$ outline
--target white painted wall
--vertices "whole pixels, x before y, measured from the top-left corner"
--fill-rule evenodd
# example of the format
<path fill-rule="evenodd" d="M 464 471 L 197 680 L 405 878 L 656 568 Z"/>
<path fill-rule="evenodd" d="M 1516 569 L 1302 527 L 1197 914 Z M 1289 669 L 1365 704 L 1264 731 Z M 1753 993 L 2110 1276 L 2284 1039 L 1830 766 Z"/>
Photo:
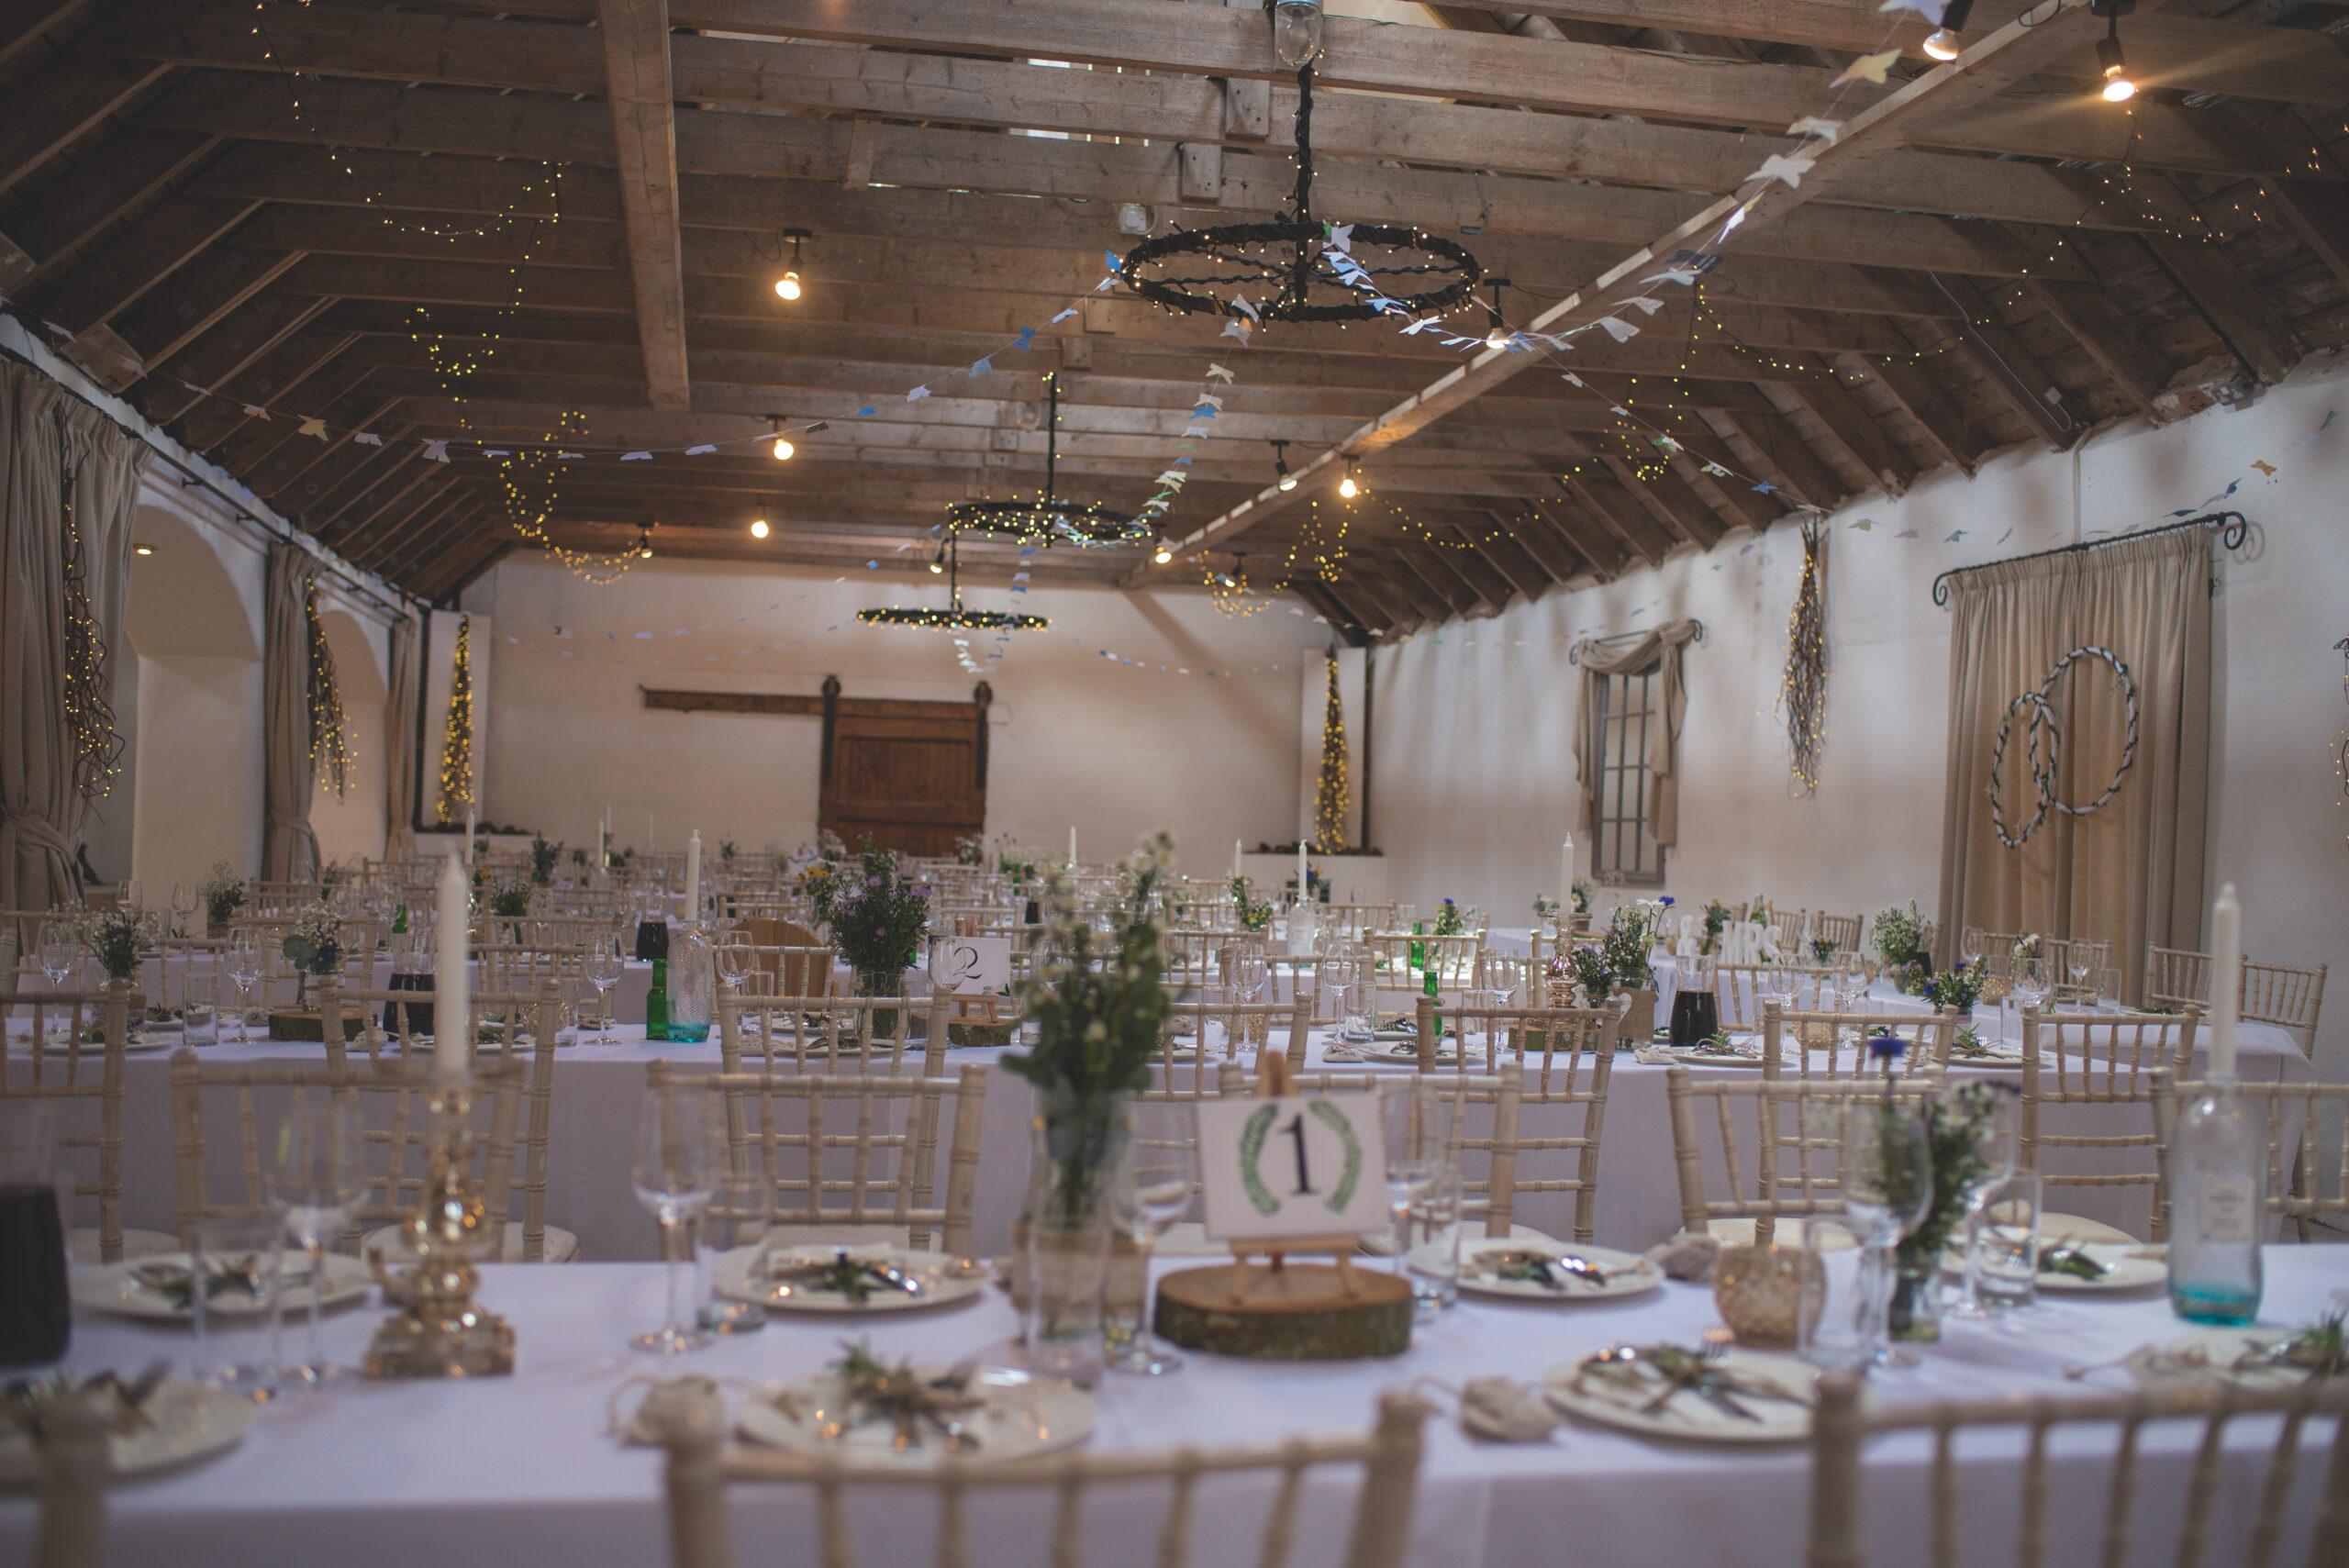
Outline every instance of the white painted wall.
<path fill-rule="evenodd" d="M 2214 409 L 2165 429 L 2132 425 L 2100 434 L 2078 455 L 2020 450 L 1993 461 L 1972 481 L 1944 470 L 1897 501 L 1865 498 L 1835 514 L 1827 567 L 1831 671 L 1824 779 L 1815 797 L 1793 797 L 1784 728 L 1773 711 L 1802 552 L 1790 523 L 1580 592 L 1557 592 L 1489 620 L 1451 624 L 1376 653 L 1374 838 L 1388 853 L 1396 895 L 1426 904 L 1450 895 L 1520 924 L 1535 894 L 1554 892 L 1559 840 L 1572 824 L 1576 784 L 1570 740 L 1579 705 L 1579 673 L 1566 662 L 1572 640 L 1696 616 L 1708 634 L 1687 655 L 1680 840 L 1668 863 L 1668 890 L 1684 902 L 1767 894 L 1783 903 L 1854 910 L 1914 898 L 1930 912 L 1937 898 L 1946 744 L 1949 618 L 1928 596 L 1936 573 L 2071 541 L 2076 463 L 2081 526 L 2089 537 L 2156 522 L 2243 481 L 2229 501 L 2260 527 L 2249 551 L 2219 559 L 2215 620 L 2210 877 L 2240 885 L 2248 951 L 2274 962 L 2349 967 L 2344 801 L 2333 762 L 2348 716 L 2334 643 L 2349 631 L 2348 417 L 2302 444 L 2337 406 L 2349 415 L 2349 380 L 2314 369 L 2241 411 Z M 2349 1008 L 2334 1002 L 2320 1049 L 2331 1077 L 2349 1070 Z"/>
<path fill-rule="evenodd" d="M 1018 606 L 1052 620 L 1050 630 L 1019 634 L 1003 661 L 976 677 L 960 669 L 946 633 L 856 625 L 854 611 L 871 604 L 942 604 L 943 584 L 923 573 L 829 573 L 655 561 L 612 587 L 591 587 L 544 560 L 504 562 L 464 601 L 492 622 L 497 668 L 486 709 L 487 817 L 587 846 L 608 803 L 618 844 L 679 846 L 692 828 L 751 848 L 807 842 L 816 831 L 819 719 L 646 711 L 638 687 L 815 694 L 826 673 L 839 673 L 846 696 L 967 701 L 981 677 L 995 689 L 986 830 L 1063 854 L 1072 824 L 1087 862 L 1123 855 L 1143 830 L 1171 823 L 1194 869 L 1209 875 L 1228 869 L 1230 842 L 1291 839 L 1301 762 L 1297 729 L 1299 670 L 1310 649 L 1317 672 L 1328 628 L 1281 603 L 1248 618 L 1224 618 L 1203 593 L 1038 585 Z M 966 592 L 974 607 L 1004 607 L 1010 595 L 986 586 Z"/>

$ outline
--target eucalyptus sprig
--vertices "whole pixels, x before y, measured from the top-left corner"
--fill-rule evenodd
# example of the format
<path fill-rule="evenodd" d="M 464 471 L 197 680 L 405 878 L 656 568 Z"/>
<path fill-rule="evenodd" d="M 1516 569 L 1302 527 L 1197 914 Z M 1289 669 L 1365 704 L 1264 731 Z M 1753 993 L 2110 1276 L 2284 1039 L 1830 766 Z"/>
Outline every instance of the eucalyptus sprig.
<path fill-rule="evenodd" d="M 2236 1370 L 2243 1371 L 2263 1367 L 2299 1369 L 2313 1378 L 2330 1378 L 2349 1375 L 2349 1318 L 2334 1310 L 2296 1331 L 2289 1339 L 2244 1352 L 2236 1362 Z"/>

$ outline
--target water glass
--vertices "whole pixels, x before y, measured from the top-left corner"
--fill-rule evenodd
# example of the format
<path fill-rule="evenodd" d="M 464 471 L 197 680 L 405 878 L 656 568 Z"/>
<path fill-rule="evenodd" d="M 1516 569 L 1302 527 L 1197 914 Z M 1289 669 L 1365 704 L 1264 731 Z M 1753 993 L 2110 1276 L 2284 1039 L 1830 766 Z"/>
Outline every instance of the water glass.
<path fill-rule="evenodd" d="M 1378 1083 L 1386 1167 L 1385 1177 L 1389 1195 L 1397 1272 L 1404 1272 L 1403 1255 L 1408 1250 L 1408 1222 L 1410 1207 L 1431 1185 L 1446 1164 L 1445 1106 L 1431 1080 L 1416 1073 L 1408 1077 L 1383 1079 Z"/>
<path fill-rule="evenodd" d="M 1122 1222 L 1133 1246 L 1130 1254 L 1113 1240 L 1105 1299 L 1105 1335 L 1111 1371 L 1153 1377 L 1181 1369 L 1183 1358 L 1149 1333 L 1151 1307 L 1149 1265 L 1158 1241 L 1188 1210 L 1198 1182 L 1196 1109 L 1187 1101 L 1138 1100 L 1129 1104 L 1132 1138 L 1121 1201 Z"/>
<path fill-rule="evenodd" d="M 2100 967 L 2095 971 L 2095 999 L 2100 1009 L 2116 1010 L 2121 1009 L 2122 971 L 2117 967 Z"/>
<path fill-rule="evenodd" d="M 1859 1250 L 1851 1243 L 1868 1241 L 1872 1227 L 1855 1227 L 1843 1217 L 1820 1216 L 1804 1220 L 1804 1249 L 1819 1260 L 1819 1267 L 1801 1275 L 1796 1316 L 1798 1356 L 1824 1371 L 1865 1367 L 1874 1359 L 1881 1310 L 1873 1313 Z"/>
<path fill-rule="evenodd" d="M 246 1212 L 211 1215 L 188 1229 L 190 1280 L 203 1281 L 224 1267 L 257 1275 L 262 1288 L 262 1311 L 258 1317 L 213 1311 L 206 1289 L 192 1287 L 190 1300 L 191 1342 L 189 1377 L 263 1403 L 274 1398 L 279 1391 L 282 1361 L 284 1244 L 285 1230 L 277 1215 Z M 250 1324 L 257 1330 L 265 1324 L 266 1338 L 254 1344 L 222 1340 L 223 1330 Z M 242 1351 L 259 1351 L 254 1359 L 242 1359 Z"/>
<path fill-rule="evenodd" d="M 723 1162 L 722 1125 L 713 1094 L 699 1084 L 673 1083 L 647 1090 L 640 1099 L 631 1178 L 635 1195 L 661 1227 L 662 1255 L 667 1263 L 667 1312 L 662 1327 L 630 1339 L 631 1346 L 664 1354 L 694 1350 L 709 1343 L 710 1336 L 697 1325 L 690 1224 L 708 1205 Z"/>
<path fill-rule="evenodd" d="M 1410 1203 L 1407 1221 L 1405 1264 L 1418 1321 L 1428 1321 L 1458 1303 L 1462 1236 L 1462 1177 L 1455 1167 L 1439 1170 Z"/>
<path fill-rule="evenodd" d="M 189 1047 L 206 1047 L 218 1043 L 217 990 L 219 977 L 210 973 L 198 973 L 192 970 L 184 977 L 182 989 L 183 1043 Z"/>
<path fill-rule="evenodd" d="M 75 966 L 80 951 L 80 943 L 67 940 L 52 940 L 42 943 L 39 951 L 39 964 L 51 989 L 61 989 Z"/>
<path fill-rule="evenodd" d="M 2015 1169 L 1986 1191 L 1969 1248 L 1967 1273 L 1971 1293 L 1983 1307 L 1998 1312 L 2032 1306 L 2036 1301 L 2042 1184 L 2038 1172 Z"/>
<path fill-rule="evenodd" d="M 310 1305 L 305 1361 L 294 1375 L 315 1387 L 350 1377 L 351 1368 L 328 1362 L 322 1344 L 321 1319 L 328 1246 L 363 1192 L 362 1159 L 363 1135 L 357 1108 L 346 1093 L 296 1086 L 277 1128 L 266 1174 L 266 1194 L 291 1237 L 305 1251 Z"/>
<path fill-rule="evenodd" d="M 1331 1020 L 1341 1028 L 1345 1015 L 1344 999 L 1353 984 L 1354 969 L 1353 962 L 1341 954 L 1332 952 L 1324 954 L 1316 964 L 1316 985 L 1319 992 L 1330 997 Z"/>
<path fill-rule="evenodd" d="M 767 1309 L 759 1303 L 718 1296 L 714 1286 L 720 1268 L 732 1266 L 724 1261 L 740 1254 L 747 1279 L 756 1282 L 764 1280 L 763 1260 L 774 1197 L 774 1189 L 762 1170 L 743 1173 L 728 1172 L 714 1180 L 709 1203 L 694 1227 L 699 1304 L 697 1324 L 709 1333 L 738 1334 L 754 1331 L 766 1325 Z"/>

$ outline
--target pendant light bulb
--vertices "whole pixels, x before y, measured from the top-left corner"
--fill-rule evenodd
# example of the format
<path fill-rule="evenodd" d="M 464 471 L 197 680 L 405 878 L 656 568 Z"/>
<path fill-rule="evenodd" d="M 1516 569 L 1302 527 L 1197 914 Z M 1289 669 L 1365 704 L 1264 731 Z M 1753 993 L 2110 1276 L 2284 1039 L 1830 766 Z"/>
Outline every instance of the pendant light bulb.
<path fill-rule="evenodd" d="M 779 462 L 790 461 L 796 454 L 796 448 L 792 442 L 786 439 L 776 439 L 772 449 L 774 458 Z"/>
<path fill-rule="evenodd" d="M 764 539 L 770 536 L 770 526 L 764 518 L 758 518 L 751 521 L 749 531 L 754 539 Z"/>
<path fill-rule="evenodd" d="M 1274 40 L 1276 56 L 1283 64 L 1294 70 L 1308 66 L 1319 58 L 1322 49 L 1324 19 L 1321 0 L 1277 0 L 1273 8 Z"/>
<path fill-rule="evenodd" d="M 1170 563 L 1174 558 L 1172 550 L 1163 544 L 1154 552 L 1153 560 L 1155 564 L 1163 565 Z"/>
<path fill-rule="evenodd" d="M 775 293 L 785 301 L 796 301 L 802 296 L 802 288 L 798 273 L 795 271 L 788 271 L 774 284 Z"/>
<path fill-rule="evenodd" d="M 2118 33 L 2118 19 L 2121 6 L 2115 3 L 2106 14 L 2108 18 L 2108 37 L 2097 43 L 2097 58 L 2103 80 L 2101 95 L 2106 102 L 2118 104 L 2130 101 L 2138 90 L 2127 72 L 2127 61 Z"/>
<path fill-rule="evenodd" d="M 1933 60 L 1945 62 L 1957 59 L 1962 50 L 1962 33 L 1969 19 L 1973 0 L 1953 0 L 1945 6 L 1934 31 L 1924 39 L 1921 46 L 1923 52 Z"/>
<path fill-rule="evenodd" d="M 1286 493 L 1295 490 L 1297 480 L 1286 460 L 1286 448 L 1289 444 L 1287 440 L 1276 439 L 1270 442 L 1275 450 L 1275 464 L 1278 490 Z"/>
<path fill-rule="evenodd" d="M 1277 488 L 1283 492 L 1292 492 L 1297 486 L 1297 480 L 1294 474 L 1284 473 L 1278 480 Z"/>
<path fill-rule="evenodd" d="M 1944 27 L 1935 30 L 1923 40 L 1922 46 L 1923 52 L 1932 59 L 1945 62 L 1957 59 L 1961 50 L 1961 40 L 1959 35 L 1952 29 Z"/>
<path fill-rule="evenodd" d="M 1341 480 L 1338 488 L 1341 495 L 1349 499 L 1354 498 L 1359 493 L 1359 485 L 1351 473 Z"/>

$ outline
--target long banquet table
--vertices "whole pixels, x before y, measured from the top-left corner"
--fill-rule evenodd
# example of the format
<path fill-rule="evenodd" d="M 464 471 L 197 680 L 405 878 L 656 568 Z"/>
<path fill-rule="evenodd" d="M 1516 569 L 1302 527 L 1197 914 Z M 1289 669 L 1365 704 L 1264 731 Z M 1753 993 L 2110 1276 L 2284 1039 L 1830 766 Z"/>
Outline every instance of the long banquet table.
<path fill-rule="evenodd" d="M 625 1337 L 658 1319 L 663 1283 L 653 1264 L 489 1267 L 480 1298 L 516 1324 L 519 1363 L 512 1380 L 351 1385 L 293 1393 L 263 1409 L 239 1447 L 212 1462 L 112 1490 L 107 1562 L 208 1568 L 332 1562 L 339 1568 L 513 1568 L 516 1564 L 657 1568 L 665 1562 L 660 1455 L 606 1435 L 607 1405 L 634 1379 L 693 1373 L 740 1385 L 820 1371 L 852 1331 L 882 1354 L 942 1364 L 1006 1346 L 1017 1325 L 999 1290 L 959 1309 L 844 1325 L 837 1317 L 787 1320 L 696 1354 L 662 1362 L 626 1349 Z M 1416 1568 L 1676 1562 L 1793 1568 L 1803 1560 L 1809 1457 L 1801 1447 L 1739 1450 L 1663 1444 L 1575 1423 L 1539 1443 L 1503 1447 L 1467 1440 L 1446 1413 L 1431 1418 L 1408 1561 Z M 1130 1450 L 1355 1429 L 1368 1422 L 1377 1393 L 1425 1377 L 1451 1384 L 1492 1373 L 1527 1378 L 1618 1341 L 1692 1343 L 1717 1318 L 1707 1288 L 1670 1282 L 1649 1296 L 1567 1307 L 1464 1301 L 1391 1361 L 1267 1364 L 1197 1355 L 1170 1377 L 1104 1381 L 1093 1447 Z M 1954 1324 L 1915 1369 L 1876 1373 L 1873 1395 L 1886 1400 L 2126 1387 L 2119 1372 L 2067 1383 L 2063 1363 L 2107 1362 L 2181 1329 L 2157 1291 L 2128 1297 L 2052 1299 L 1997 1325 Z M 1870 1448 L 1865 1516 L 1876 1562 L 1920 1562 L 1930 1439 L 1912 1432 Z M 2013 1561 L 2015 1432 L 1959 1447 L 1968 1564 Z M 2297 1327 L 2349 1287 L 2349 1247 L 2270 1247 L 2262 1323 Z M 2133 1565 L 2170 1562 L 2172 1521 L 2197 1435 L 2172 1425 L 2146 1432 Z M 738 1562 L 813 1561 L 810 1510 L 803 1490 L 758 1487 L 732 1500 Z M 82 1314 L 75 1318 L 72 1367 L 129 1369 L 187 1349 L 182 1329 Z M 2087 1562 L 2102 1504 L 2075 1442 L 2058 1441 L 2051 1562 Z M 1251 1561 L 1262 1486 L 1208 1493 L 1193 1563 Z M 1095 1498 L 1085 1561 L 1107 1568 L 1136 1562 L 1158 1503 L 1129 1492 Z M 2221 1528 L 2239 1525 L 2255 1497 L 2272 1424 L 2241 1419 L 2229 1428 Z M 860 1560 L 885 1567 L 930 1560 L 917 1503 L 902 1491 L 858 1518 L 860 1529 L 898 1533 Z M 1037 1496 L 994 1520 L 982 1562 L 1041 1563 L 1049 1499 Z M 1334 1484 L 1308 1491 L 1300 1562 L 1330 1563 L 1342 1539 L 1347 1497 Z M 2326 1429 L 2312 1422 L 2277 1562 L 2305 1560 Z M 0 1562 L 28 1561 L 35 1507 L 24 1496 L 0 1497 Z M 340 1312 L 328 1324 L 330 1353 L 354 1359 L 383 1312 L 373 1304 Z M 262 1331 L 247 1330 L 218 1348 L 251 1357 Z"/>
<path fill-rule="evenodd" d="M 716 1071 L 718 1045 L 647 1041 L 640 1026 L 618 1026 L 608 1043 L 591 1031 L 559 1049 L 551 1112 L 548 1219 L 575 1233 L 588 1261 L 642 1260 L 654 1256 L 655 1229 L 633 1196 L 626 1164 L 647 1062 L 663 1057 L 691 1072 Z M 1605 1116 L 1594 1237 L 1597 1243 L 1634 1250 L 1652 1245 L 1678 1229 L 1680 1212 L 1663 1067 L 1618 1052 Z M 163 1232 L 175 1230 L 166 1050 L 134 1051 L 127 1064 L 125 1159 L 126 1224 Z M 982 1141 L 974 1248 L 983 1256 L 1004 1253 L 1025 1191 L 1032 1094 L 1025 1081 L 1001 1071 L 990 1074 Z M 2249 1024 L 2241 1037 L 2240 1071 L 2247 1080 L 2306 1082 L 2314 1072 L 2286 1030 Z M 2053 1188 L 2049 1206 L 2146 1235 L 2148 1188 Z M 2046 1129 L 2103 1133 L 2149 1131 L 2150 1118 L 2131 1106 L 2051 1108 Z M 317 1044 L 255 1041 L 212 1046 L 202 1053 L 212 1061 L 319 1061 Z M 1517 1218 L 1554 1236 L 1573 1236 L 1567 1196 L 1552 1193 L 1528 1200 Z M 1331 1036 L 1315 1031 L 1308 1068 L 1375 1074 L 1410 1071 L 1397 1062 L 1329 1062 Z M 950 1073 L 966 1061 L 999 1062 L 1003 1048 L 957 1049 L 947 1054 Z M 234 1150 L 223 1142 L 210 1151 L 216 1182 L 235 1181 Z M 1952 1076 L 2018 1074 L 2012 1063 L 1954 1064 Z M 1698 1078 L 1750 1076 L 1753 1068 L 1696 1066 Z M 263 1127 L 275 1101 L 265 1089 L 255 1094 Z M 2056 1151 L 2053 1162 L 2116 1156 Z M 1550 1129 L 1530 1116 L 1527 1135 L 1542 1137 Z M 2296 1106 L 2286 1131 L 2295 1140 L 2299 1131 Z M 1472 1040 L 1472 1062 L 1481 1062 L 1482 1040 Z M 2194 1071 L 2207 1064 L 2198 1042 Z"/>

